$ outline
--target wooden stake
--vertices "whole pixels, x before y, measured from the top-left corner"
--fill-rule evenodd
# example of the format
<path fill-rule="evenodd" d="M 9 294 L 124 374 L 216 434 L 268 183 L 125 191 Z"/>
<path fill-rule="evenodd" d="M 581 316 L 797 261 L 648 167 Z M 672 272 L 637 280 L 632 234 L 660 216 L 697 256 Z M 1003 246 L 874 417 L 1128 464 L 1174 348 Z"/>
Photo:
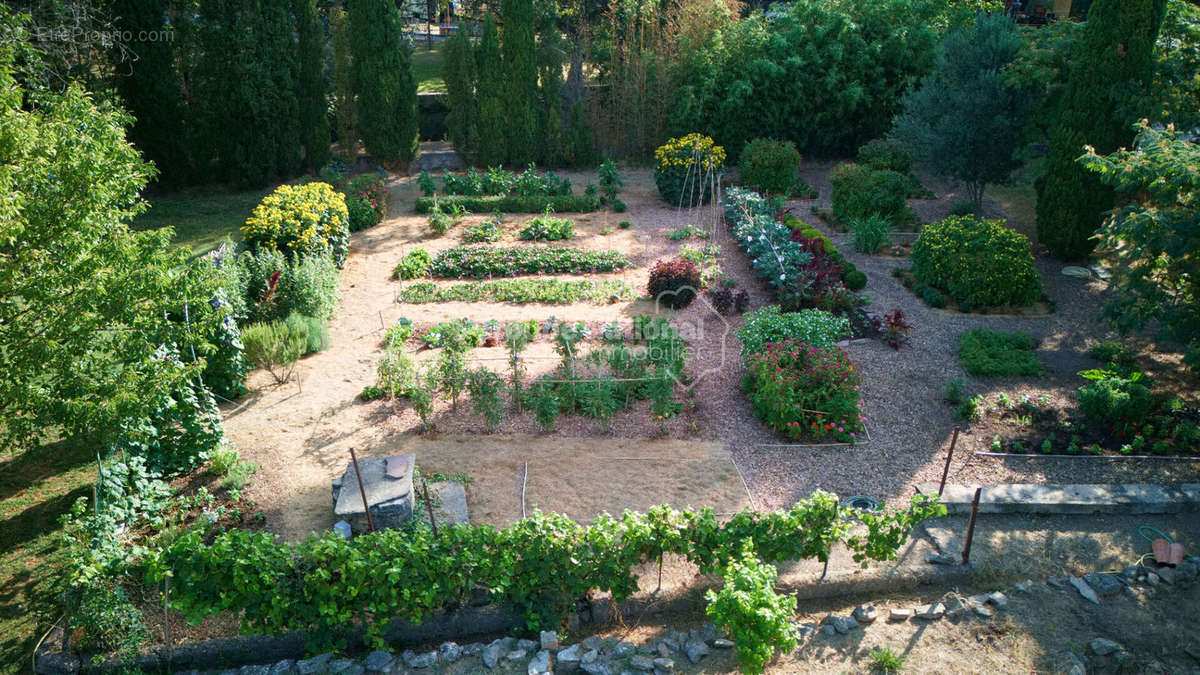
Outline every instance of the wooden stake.
<path fill-rule="evenodd" d="M 360 492 L 364 506 L 369 532 L 374 532 L 375 528 L 370 510 L 370 506 L 367 499 L 359 465 L 354 449 L 351 446 L 350 452 L 355 470 Z"/>
<path fill-rule="evenodd" d="M 429 494 L 426 480 L 422 477 L 422 485 L 426 507 L 433 534 L 435 538 L 439 538 L 438 529 L 432 509 L 432 503 Z"/>
<path fill-rule="evenodd" d="M 941 498 L 947 478 L 954 450 L 958 436 L 960 432 L 960 427 L 956 425 L 953 429 L 952 439 L 946 459 L 944 469 L 939 486 L 938 493 L 938 497 Z"/>
<path fill-rule="evenodd" d="M 978 487 L 975 492 L 972 504 L 972 508 L 965 539 L 962 557 L 962 564 L 965 565 L 969 564 L 969 560 L 976 520 L 982 488 Z"/>

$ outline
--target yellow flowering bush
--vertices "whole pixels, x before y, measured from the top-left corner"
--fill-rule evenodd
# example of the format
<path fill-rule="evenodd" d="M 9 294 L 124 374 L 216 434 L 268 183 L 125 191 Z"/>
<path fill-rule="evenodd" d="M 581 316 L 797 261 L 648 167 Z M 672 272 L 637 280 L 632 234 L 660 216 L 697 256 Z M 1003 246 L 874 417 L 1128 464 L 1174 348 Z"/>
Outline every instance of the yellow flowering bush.
<path fill-rule="evenodd" d="M 1006 226 L 1003 220 L 985 220 L 967 216 L 955 216 L 924 227 L 912 250 L 912 272 L 918 280 L 947 293 L 966 311 L 982 307 L 1009 306 L 1027 306 L 1037 301 L 1042 292 L 1042 280 L 1035 267 L 1029 241 L 1025 236 Z"/>
<path fill-rule="evenodd" d="M 715 144 L 711 138 L 698 133 L 692 133 L 682 137 L 670 139 L 655 151 L 655 181 L 661 196 L 670 204 L 691 206 L 707 203 L 711 200 L 714 189 L 723 174 L 726 155 L 724 148 Z"/>
<path fill-rule="evenodd" d="M 314 253 L 329 252 L 338 268 L 343 267 L 349 243 L 349 218 L 344 196 L 322 181 L 298 185 L 283 185 L 267 196 L 255 208 L 242 229 L 245 242 L 251 249 L 266 248 L 276 249 L 286 254 L 304 255 Z"/>

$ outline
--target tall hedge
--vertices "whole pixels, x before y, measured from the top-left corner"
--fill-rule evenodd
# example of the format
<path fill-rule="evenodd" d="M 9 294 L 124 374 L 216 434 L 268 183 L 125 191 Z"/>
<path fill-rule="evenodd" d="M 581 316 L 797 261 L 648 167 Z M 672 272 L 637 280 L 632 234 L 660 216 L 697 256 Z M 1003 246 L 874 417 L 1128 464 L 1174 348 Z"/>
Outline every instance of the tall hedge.
<path fill-rule="evenodd" d="M 175 44 L 170 40 L 138 41 L 131 45 L 125 62 L 116 66 L 116 86 L 124 104 L 136 118 L 129 131 L 129 138 L 158 169 L 160 183 L 170 186 L 178 185 L 188 179 L 185 115 L 182 86 L 175 64 Z M 121 31 L 136 35 L 144 31 L 163 30 L 168 0 L 114 0 L 112 10 L 117 26 Z"/>
<path fill-rule="evenodd" d="M 485 20 L 481 38 L 476 50 L 476 58 L 478 77 L 476 90 L 479 109 L 478 131 L 479 137 L 476 159 L 479 163 L 488 166 L 504 163 L 506 151 L 507 116 L 502 89 L 504 73 L 501 61 L 499 37 L 495 22 L 490 15 Z"/>
<path fill-rule="evenodd" d="M 1051 145 L 1047 174 L 1038 184 L 1037 229 L 1039 240 L 1055 255 L 1069 259 L 1081 259 L 1089 255 L 1097 244 L 1092 238 L 1100 224 L 1103 214 L 1112 208 L 1114 201 L 1113 189 L 1075 161 L 1084 153 L 1084 146 L 1091 146 L 1100 154 L 1109 154 L 1133 141 L 1132 121 L 1121 115 L 1121 100 L 1151 84 L 1154 47 L 1165 12 L 1166 0 L 1096 0 L 1090 8 L 1083 36 L 1075 48 L 1075 54 L 1050 139 Z"/>
<path fill-rule="evenodd" d="M 337 137 L 339 146 L 339 153 L 343 159 L 352 162 L 356 155 L 358 143 L 356 102 L 354 97 L 352 59 L 348 29 L 348 19 L 344 10 L 339 7 L 331 7 L 330 12 L 330 24 L 331 44 L 334 63 L 333 90 Z"/>
<path fill-rule="evenodd" d="M 304 148 L 304 165 L 311 169 L 317 169 L 328 163 L 330 156 L 329 124 L 326 113 L 327 107 L 323 69 L 325 36 L 318 12 L 316 0 L 294 0 L 294 12 L 298 42 L 298 71 L 296 84 L 301 142 Z"/>
<path fill-rule="evenodd" d="M 443 78 L 446 85 L 448 103 L 447 124 L 447 135 L 458 153 L 469 160 L 473 159 L 478 137 L 478 105 L 475 94 L 476 76 L 475 58 L 469 38 L 464 31 L 459 31 L 446 40 L 444 50 Z"/>
<path fill-rule="evenodd" d="M 381 162 L 409 162 L 416 157 L 418 146 L 418 130 L 416 84 L 411 71 L 411 48 L 403 38 L 400 16 L 392 0 L 347 0 L 354 86 L 357 96 L 358 125 L 364 147 L 372 157 Z"/>
<path fill-rule="evenodd" d="M 534 9 L 533 0 L 502 0 L 501 4 L 503 75 L 503 98 L 505 109 L 506 128 L 505 137 L 506 159 L 512 166 L 523 166 L 535 159 L 539 143 L 536 104 L 538 96 L 538 76 L 535 52 Z"/>

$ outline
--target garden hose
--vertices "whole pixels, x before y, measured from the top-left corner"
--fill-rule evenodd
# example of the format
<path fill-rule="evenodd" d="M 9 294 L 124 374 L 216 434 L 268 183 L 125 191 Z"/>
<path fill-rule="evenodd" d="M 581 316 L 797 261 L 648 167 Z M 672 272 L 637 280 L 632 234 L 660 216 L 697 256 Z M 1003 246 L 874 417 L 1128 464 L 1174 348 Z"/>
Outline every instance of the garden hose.
<path fill-rule="evenodd" d="M 1155 528 L 1147 525 L 1140 525 L 1138 528 L 1138 533 L 1145 539 L 1150 542 L 1155 541 L 1145 534 L 1144 530 L 1149 530 L 1158 534 L 1160 538 L 1166 540 L 1170 544 L 1176 543 L 1169 537 Z"/>

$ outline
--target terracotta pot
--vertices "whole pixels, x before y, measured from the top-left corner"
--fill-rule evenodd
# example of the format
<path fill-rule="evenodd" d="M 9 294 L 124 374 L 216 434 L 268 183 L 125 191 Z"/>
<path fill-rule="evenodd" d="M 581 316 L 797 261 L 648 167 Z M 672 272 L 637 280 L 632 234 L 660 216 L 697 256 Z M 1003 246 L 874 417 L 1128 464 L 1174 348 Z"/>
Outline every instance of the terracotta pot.
<path fill-rule="evenodd" d="M 1169 558 L 1170 542 L 1163 538 L 1158 538 L 1151 541 L 1153 555 L 1156 561 L 1161 564 L 1165 564 Z"/>
<path fill-rule="evenodd" d="M 1179 543 L 1171 543 L 1168 549 L 1167 563 L 1173 565 L 1179 565 L 1183 560 L 1185 551 L 1183 545 Z"/>

